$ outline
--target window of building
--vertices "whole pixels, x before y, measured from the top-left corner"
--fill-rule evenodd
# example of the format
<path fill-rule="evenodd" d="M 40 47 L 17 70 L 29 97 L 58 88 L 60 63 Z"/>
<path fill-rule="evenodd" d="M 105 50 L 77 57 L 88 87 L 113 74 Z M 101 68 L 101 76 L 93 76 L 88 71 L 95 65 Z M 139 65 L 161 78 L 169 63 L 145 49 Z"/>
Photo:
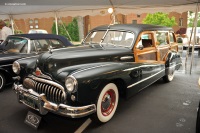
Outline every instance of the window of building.
<path fill-rule="evenodd" d="M 183 18 L 179 18 L 179 26 L 183 26 Z"/>
<path fill-rule="evenodd" d="M 36 19 L 34 20 L 35 24 L 38 24 L 38 20 Z"/>
<path fill-rule="evenodd" d="M 38 29 L 40 27 L 37 25 L 35 25 L 35 28 Z"/>
<path fill-rule="evenodd" d="M 33 27 L 34 26 L 30 25 L 30 29 L 33 29 Z"/>
<path fill-rule="evenodd" d="M 31 18 L 29 21 L 29 24 L 32 24 L 33 22 L 33 20 Z"/>
<path fill-rule="evenodd" d="M 132 20 L 132 24 L 137 24 L 137 20 Z"/>

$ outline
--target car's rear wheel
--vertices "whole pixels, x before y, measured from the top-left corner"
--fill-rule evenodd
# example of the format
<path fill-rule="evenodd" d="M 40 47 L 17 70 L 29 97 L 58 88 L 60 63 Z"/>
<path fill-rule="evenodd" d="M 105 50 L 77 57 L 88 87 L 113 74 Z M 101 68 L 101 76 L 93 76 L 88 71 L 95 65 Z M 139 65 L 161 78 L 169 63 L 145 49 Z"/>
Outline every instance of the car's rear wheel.
<path fill-rule="evenodd" d="M 174 76 L 175 68 L 169 68 L 166 74 L 163 78 L 164 81 L 167 82 L 171 82 L 174 78 Z"/>
<path fill-rule="evenodd" d="M 3 74 L 1 72 L 0 75 L 0 91 L 4 88 L 5 84 L 5 78 Z"/>
<path fill-rule="evenodd" d="M 109 121 L 113 116 L 116 110 L 118 104 L 119 96 L 118 90 L 117 86 L 113 83 L 110 83 L 106 85 L 102 90 L 99 95 L 96 106 L 97 108 L 96 114 L 95 114 L 93 118 L 94 118 L 96 122 L 101 123 L 105 123 Z"/>

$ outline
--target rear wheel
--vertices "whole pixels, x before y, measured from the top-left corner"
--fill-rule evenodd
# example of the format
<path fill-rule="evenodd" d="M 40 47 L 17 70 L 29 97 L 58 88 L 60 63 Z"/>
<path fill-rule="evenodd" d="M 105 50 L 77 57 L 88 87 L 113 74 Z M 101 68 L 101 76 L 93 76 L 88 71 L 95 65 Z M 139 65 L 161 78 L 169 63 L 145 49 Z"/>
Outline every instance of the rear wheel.
<path fill-rule="evenodd" d="M 96 122 L 101 123 L 105 123 L 109 121 L 113 116 L 116 110 L 118 104 L 119 96 L 118 90 L 117 86 L 113 83 L 110 83 L 106 85 L 102 90 L 98 98 L 96 106 L 97 107 L 97 111 L 94 117 L 92 118 L 94 118 Z"/>
<path fill-rule="evenodd" d="M 171 82 L 173 80 L 174 76 L 175 68 L 173 67 L 174 68 L 169 68 L 167 72 L 166 73 L 166 74 L 163 78 L 164 81 L 167 82 Z"/>
<path fill-rule="evenodd" d="M 5 84 L 5 78 L 3 74 L 1 72 L 0 75 L 0 91 L 4 88 Z"/>

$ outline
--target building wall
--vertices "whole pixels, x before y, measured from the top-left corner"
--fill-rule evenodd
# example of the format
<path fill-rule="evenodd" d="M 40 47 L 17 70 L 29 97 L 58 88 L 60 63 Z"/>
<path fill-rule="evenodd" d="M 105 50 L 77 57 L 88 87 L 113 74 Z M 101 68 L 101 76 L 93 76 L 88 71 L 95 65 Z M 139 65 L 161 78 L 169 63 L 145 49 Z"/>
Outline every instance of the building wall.
<path fill-rule="evenodd" d="M 31 25 L 33 29 L 37 27 L 35 27 L 37 24 L 39 29 L 44 29 L 48 31 L 48 33 L 52 33 L 51 29 L 54 21 L 54 17 L 50 17 L 52 18 L 40 18 L 42 19 L 36 18 L 32 19 L 34 23 L 30 24 L 30 18 L 28 19 L 16 19 L 14 20 L 15 24 L 15 29 L 17 29 L 23 31 L 23 33 L 28 33 L 29 30 Z M 88 35 L 87 34 L 91 29 L 101 25 L 106 25 L 111 23 L 112 17 L 111 15 L 107 15 L 103 16 L 98 15 L 96 16 L 85 16 L 83 20 L 84 24 L 84 36 Z M 124 24 L 136 23 L 141 24 L 144 18 L 146 17 L 147 13 L 139 14 L 140 15 L 136 14 L 132 13 L 132 14 L 125 15 L 119 14 L 117 15 L 117 19 L 119 23 Z M 187 12 L 181 13 L 171 12 L 169 15 L 169 17 L 175 16 L 177 24 L 176 26 L 173 26 L 173 28 L 175 32 L 181 28 L 187 28 Z M 67 24 L 71 22 L 73 18 L 71 17 L 62 17 L 61 20 L 64 21 L 62 22 Z M 181 26 L 179 26 L 179 19 L 180 19 L 182 18 L 183 25 Z M 35 23 L 35 20 L 37 20 L 38 23 Z M 60 21 L 60 20 L 58 21 L 59 23 Z"/>
<path fill-rule="evenodd" d="M 29 19 L 31 18 L 25 19 L 14 19 L 14 24 L 15 30 L 20 30 L 24 33 L 29 33 L 27 32 L 31 29 L 42 29 L 47 30 L 48 33 L 52 33 L 52 30 L 51 29 L 53 25 L 54 19 L 54 17 L 49 17 L 51 18 L 44 18 L 38 19 L 40 18 Z M 61 22 L 62 19 L 62 22 L 68 24 L 72 21 L 72 17 L 60 17 L 62 18 L 58 19 L 58 22 L 62 23 Z M 29 22 L 32 20 L 32 23 Z M 32 27 L 32 28 L 29 27 L 33 26 Z M 38 24 L 38 28 L 37 26 Z"/>

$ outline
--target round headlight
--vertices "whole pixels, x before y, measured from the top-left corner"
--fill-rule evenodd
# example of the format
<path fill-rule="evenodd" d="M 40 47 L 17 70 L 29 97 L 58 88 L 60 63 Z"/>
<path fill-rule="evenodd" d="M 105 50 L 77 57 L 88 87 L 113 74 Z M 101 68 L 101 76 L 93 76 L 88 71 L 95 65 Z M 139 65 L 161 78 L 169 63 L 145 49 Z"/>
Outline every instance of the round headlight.
<path fill-rule="evenodd" d="M 21 69 L 20 66 L 20 64 L 16 61 L 15 61 L 12 66 L 13 71 L 14 73 L 19 74 Z"/>
<path fill-rule="evenodd" d="M 65 85 L 68 91 L 70 92 L 74 91 L 77 87 L 77 80 L 72 76 L 68 76 L 65 81 Z"/>

